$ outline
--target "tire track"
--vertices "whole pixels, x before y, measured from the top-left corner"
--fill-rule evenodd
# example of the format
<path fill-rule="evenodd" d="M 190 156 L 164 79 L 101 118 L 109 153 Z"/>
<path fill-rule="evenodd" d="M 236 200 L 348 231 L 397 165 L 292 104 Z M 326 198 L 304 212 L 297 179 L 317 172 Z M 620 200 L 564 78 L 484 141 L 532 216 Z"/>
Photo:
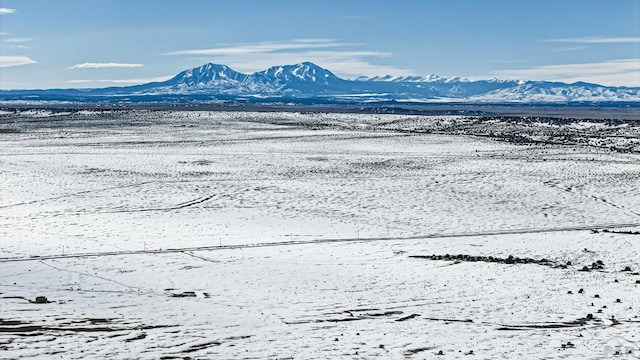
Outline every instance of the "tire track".
<path fill-rule="evenodd" d="M 544 184 L 549 186 L 574 195 L 580 196 L 586 199 L 592 200 L 601 203 L 603 203 L 618 210 L 640 217 L 640 213 L 621 205 L 616 204 L 602 197 L 597 196 L 592 194 L 582 192 L 578 190 L 578 186 L 572 186 L 564 187 L 558 184 L 549 181 L 545 181 Z"/>
<path fill-rule="evenodd" d="M 95 252 L 45 255 L 36 255 L 20 257 L 0 258 L 0 263 L 62 259 L 81 258 L 146 254 L 161 254 L 180 253 L 204 251 L 227 250 L 259 248 L 286 246 L 294 246 L 337 243 L 364 243 L 382 241 L 410 241 L 424 239 L 437 239 L 467 237 L 493 236 L 560 232 L 579 231 L 589 231 L 599 228 L 607 228 L 612 229 L 619 228 L 636 227 L 640 226 L 640 222 L 634 223 L 622 223 L 594 224 L 587 226 L 572 226 L 549 228 L 533 228 L 487 231 L 463 233 L 429 234 L 416 236 L 398 237 L 388 236 L 384 237 L 356 238 L 340 238 L 305 240 L 265 243 L 229 245 L 213 245 L 163 249 L 149 249 Z"/>
<path fill-rule="evenodd" d="M 80 196 L 92 193 L 95 193 L 112 190 L 122 189 L 141 186 L 148 184 L 153 183 L 153 181 L 148 181 L 146 182 L 136 183 L 127 185 L 110 187 L 98 189 L 81 191 L 76 193 L 66 194 L 48 198 L 35 200 L 24 202 L 5 205 L 0 205 L 0 209 L 11 208 L 19 206 L 38 204 L 39 203 L 61 199 L 71 197 Z"/>
<path fill-rule="evenodd" d="M 100 275 L 94 274 L 89 273 L 71 269 L 58 267 L 54 265 L 48 263 L 43 260 L 38 261 L 44 265 L 59 271 L 74 273 L 78 274 L 82 276 L 94 278 L 113 283 L 121 286 L 125 288 L 133 290 L 137 290 L 147 294 L 157 294 L 161 292 L 154 291 L 120 282 Z"/>
<path fill-rule="evenodd" d="M 170 207 L 162 208 L 147 208 L 139 209 L 119 210 L 108 212 L 109 213 L 125 213 L 142 212 L 165 211 L 169 211 L 178 210 L 186 208 L 200 204 L 212 199 L 217 195 L 212 195 L 208 196 L 195 199 L 175 205 Z"/>

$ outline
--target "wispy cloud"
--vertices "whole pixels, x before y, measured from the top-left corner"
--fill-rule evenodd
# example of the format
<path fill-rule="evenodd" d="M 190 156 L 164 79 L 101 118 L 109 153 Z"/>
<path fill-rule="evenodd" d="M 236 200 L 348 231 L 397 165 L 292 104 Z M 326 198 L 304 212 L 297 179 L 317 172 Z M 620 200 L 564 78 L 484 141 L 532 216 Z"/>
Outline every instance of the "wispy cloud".
<path fill-rule="evenodd" d="M 202 61 L 208 61 L 226 64 L 239 71 L 248 72 L 263 70 L 270 66 L 276 65 L 297 63 L 305 61 L 311 61 L 329 69 L 342 76 L 351 77 L 366 75 L 370 76 L 387 74 L 396 76 L 407 75 L 414 75 L 413 71 L 392 66 L 376 64 L 384 58 L 392 58 L 393 54 L 387 52 L 354 50 L 362 45 L 343 43 L 333 39 L 324 39 L 310 38 L 308 39 L 297 39 L 281 42 L 266 42 L 232 45 L 203 49 L 180 50 L 169 52 L 163 55 L 188 55 Z"/>
<path fill-rule="evenodd" d="M 585 63 L 539 66 L 533 67 L 528 69 L 500 70 L 493 72 L 496 77 L 507 78 L 513 78 L 527 80 L 537 80 L 560 81 L 571 83 L 575 82 L 582 81 L 611 86 L 640 86 L 640 58 L 634 59 L 625 59 L 615 60 L 593 63 Z"/>
<path fill-rule="evenodd" d="M 0 56 L 0 67 L 9 67 L 33 64 L 37 62 L 28 57 L 24 56 Z"/>
<path fill-rule="evenodd" d="M 287 42 L 265 42 L 250 44 L 245 44 L 205 49 L 186 50 L 172 51 L 164 55 L 198 55 L 221 56 L 241 55 L 263 53 L 268 53 L 277 52 L 285 50 L 310 49 L 323 48 L 333 48 L 347 45 L 338 43 L 331 39 L 297 39 Z"/>
<path fill-rule="evenodd" d="M 9 43 L 23 43 L 32 41 L 34 39 L 28 38 L 21 37 L 23 38 L 21 38 L 18 37 L 14 38 L 7 38 L 3 40 L 4 42 Z"/>
<path fill-rule="evenodd" d="M 11 14 L 16 13 L 16 11 L 15 9 L 7 8 L 0 8 L 0 15 Z"/>
<path fill-rule="evenodd" d="M 75 84 L 92 84 L 90 83 L 101 84 L 109 83 L 114 84 L 123 84 L 128 85 L 135 84 L 139 84 L 151 82 L 160 82 L 168 80 L 174 76 L 172 75 L 168 76 L 165 76 L 149 78 L 121 79 L 104 79 L 92 80 L 88 79 L 70 80 L 66 83 Z"/>
<path fill-rule="evenodd" d="M 132 68 L 145 66 L 143 64 L 129 63 L 98 63 L 88 62 L 86 63 L 82 63 L 73 65 L 68 68 L 73 69 L 92 69 L 113 68 Z"/>
<path fill-rule="evenodd" d="M 549 42 L 570 43 L 583 44 L 613 44 L 636 43 L 640 43 L 640 37 L 576 37 L 574 38 L 569 38 L 549 39 L 543 40 Z"/>
<path fill-rule="evenodd" d="M 8 47 L 14 49 L 20 49 L 22 50 L 29 49 L 29 47 L 23 44 L 33 40 L 32 38 L 22 37 L 6 37 L 12 35 L 11 33 L 5 32 L 0 32 L 0 42 L 4 43 L 9 44 Z"/>
<path fill-rule="evenodd" d="M 591 48 L 591 46 L 586 46 L 582 45 L 584 46 L 574 46 L 562 48 L 557 50 L 557 51 L 562 52 L 570 52 L 579 51 Z"/>

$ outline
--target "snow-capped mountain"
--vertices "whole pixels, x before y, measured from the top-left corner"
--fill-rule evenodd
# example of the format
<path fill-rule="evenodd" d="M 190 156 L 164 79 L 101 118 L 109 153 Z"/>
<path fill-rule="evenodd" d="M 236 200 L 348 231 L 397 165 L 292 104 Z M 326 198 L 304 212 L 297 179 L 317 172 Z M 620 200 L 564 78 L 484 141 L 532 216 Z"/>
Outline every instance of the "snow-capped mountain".
<path fill-rule="evenodd" d="M 321 94 L 333 89 L 341 88 L 345 81 L 339 78 L 328 70 L 309 62 L 305 62 L 294 65 L 274 66 L 266 70 L 249 75 L 247 85 L 251 91 L 262 92 L 278 92 L 308 94 Z"/>
<path fill-rule="evenodd" d="M 466 78 L 454 77 L 445 77 L 434 74 L 430 74 L 426 76 L 409 75 L 407 76 L 394 76 L 390 75 L 369 77 L 360 77 L 356 80 L 365 81 L 376 81 L 399 82 L 450 82 L 461 81 L 468 82 L 472 80 Z"/>
<path fill-rule="evenodd" d="M 198 94 L 255 95 L 294 95 L 301 96 L 315 94 L 323 94 L 332 89 L 340 88 L 346 82 L 329 71 L 309 62 L 305 62 L 293 65 L 275 66 L 266 70 L 249 74 L 243 74 L 232 69 L 227 66 L 209 63 L 199 67 L 183 71 L 174 77 L 164 82 L 146 84 L 124 88 L 134 94 Z"/>
<path fill-rule="evenodd" d="M 581 82 L 570 84 L 555 82 L 488 79 L 481 80 L 433 75 L 396 77 L 392 76 L 360 77 L 354 80 L 342 79 L 328 70 L 310 62 L 289 65 L 275 66 L 250 74 L 240 73 L 225 65 L 209 64 L 183 71 L 167 81 L 132 86 L 90 89 L 16 90 L 0 90 L 0 101 L 67 98 L 88 101 L 99 98 L 103 100 L 111 96 L 147 96 L 162 97 L 177 96 L 198 98 L 222 96 L 226 99 L 240 98 L 244 99 L 251 98 L 321 99 L 326 102 L 401 101 L 408 102 L 490 102 L 529 103 L 604 102 L 619 101 L 640 103 L 640 88 L 603 86 Z"/>
<path fill-rule="evenodd" d="M 308 62 L 304 62 L 294 65 L 275 66 L 256 74 L 263 75 L 268 79 L 272 79 L 282 84 L 301 83 L 312 83 L 325 86 L 329 86 L 343 81 L 331 72 L 312 63 Z"/>
<path fill-rule="evenodd" d="M 171 79 L 166 82 L 166 85 L 172 85 L 180 87 L 187 90 L 191 88 L 200 88 L 223 87 L 237 86 L 246 80 L 248 75 L 240 73 L 224 65 L 219 65 L 210 63 L 199 67 L 183 71 Z"/>
<path fill-rule="evenodd" d="M 472 102 L 526 102 L 530 103 L 541 102 L 604 102 L 613 101 L 636 102 L 640 101 L 640 88 L 612 87 L 608 87 L 581 82 L 572 84 L 558 82 L 528 81 L 519 83 L 513 86 L 498 89 L 488 92 L 474 95 L 469 98 Z"/>

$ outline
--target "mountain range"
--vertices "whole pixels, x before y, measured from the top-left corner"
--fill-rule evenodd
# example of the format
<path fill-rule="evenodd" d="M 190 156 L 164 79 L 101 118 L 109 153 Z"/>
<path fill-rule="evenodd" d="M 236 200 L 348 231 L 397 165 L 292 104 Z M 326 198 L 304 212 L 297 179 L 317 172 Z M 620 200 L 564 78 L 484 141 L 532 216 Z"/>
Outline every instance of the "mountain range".
<path fill-rule="evenodd" d="M 490 79 L 486 80 L 473 80 L 456 77 L 449 78 L 431 75 L 425 77 L 415 76 L 396 77 L 390 76 L 362 77 L 352 80 L 342 79 L 328 70 L 310 62 L 304 62 L 292 65 L 274 66 L 262 71 L 249 74 L 240 73 L 227 66 L 209 63 L 202 66 L 183 71 L 166 81 L 131 86 L 87 89 L 7 90 L 0 90 L 0 102 L 50 100 L 103 101 L 107 99 L 121 99 L 125 97 L 152 98 L 156 101 L 177 96 L 200 100 L 231 99 L 252 99 L 289 100 L 316 99 L 326 102 L 370 102 L 383 101 L 429 103 L 463 102 L 468 103 L 560 103 L 583 102 L 640 102 L 640 87 L 615 87 L 579 82 L 570 84 L 559 82 Z"/>

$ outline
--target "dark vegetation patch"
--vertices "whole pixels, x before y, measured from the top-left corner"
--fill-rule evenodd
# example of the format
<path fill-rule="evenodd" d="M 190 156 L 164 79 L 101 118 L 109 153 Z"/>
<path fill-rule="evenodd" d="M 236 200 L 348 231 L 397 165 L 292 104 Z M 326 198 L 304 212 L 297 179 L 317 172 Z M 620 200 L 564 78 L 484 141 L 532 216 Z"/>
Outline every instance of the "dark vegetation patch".
<path fill-rule="evenodd" d="M 631 235 L 640 235 L 640 231 L 628 231 L 618 230 L 614 230 L 602 229 L 604 230 L 600 230 L 604 233 L 624 234 Z"/>
<path fill-rule="evenodd" d="M 442 255 L 411 255 L 408 257 L 412 258 L 439 261 L 475 262 L 486 262 L 506 264 L 534 264 L 552 267 L 555 268 L 566 268 L 572 263 L 560 263 L 550 260 L 544 258 L 540 259 L 536 259 L 525 257 L 521 258 L 510 255 L 506 258 L 503 258 L 491 256 L 478 256 L 462 254 L 452 255 L 448 254 Z"/>
<path fill-rule="evenodd" d="M 411 356 L 422 352 L 432 350 L 436 348 L 434 347 L 419 347 L 421 348 L 409 349 L 405 351 L 404 350 L 404 355 L 407 356 Z"/>
<path fill-rule="evenodd" d="M 28 336 L 34 336 L 43 334 L 49 332 L 74 332 L 79 333 L 102 332 L 140 331 L 146 330 L 173 327 L 170 325 L 137 325 L 133 326 L 126 324 L 118 324 L 113 322 L 113 319 L 99 318 L 90 318 L 53 325 L 32 323 L 19 320 L 8 320 L 0 319 L 0 333 Z"/>
<path fill-rule="evenodd" d="M 541 323 L 527 324 L 507 325 L 503 325 L 496 330 L 504 330 L 508 331 L 513 330 L 521 330 L 544 329 L 557 329 L 566 328 L 581 327 L 585 326 L 591 322 L 601 322 L 593 317 L 590 313 L 586 317 L 577 319 L 572 321 L 560 322 Z"/>

